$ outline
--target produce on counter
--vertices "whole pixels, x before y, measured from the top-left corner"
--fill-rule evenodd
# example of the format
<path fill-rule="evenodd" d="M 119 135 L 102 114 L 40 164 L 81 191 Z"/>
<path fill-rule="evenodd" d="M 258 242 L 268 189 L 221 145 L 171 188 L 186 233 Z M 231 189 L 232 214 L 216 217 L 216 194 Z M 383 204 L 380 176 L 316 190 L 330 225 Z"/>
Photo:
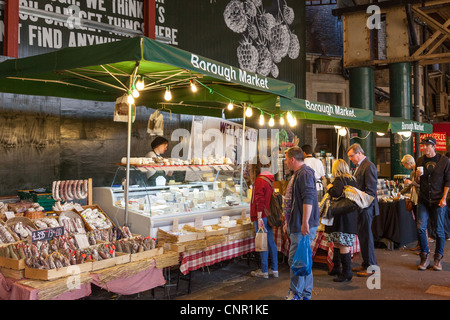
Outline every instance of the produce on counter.
<path fill-rule="evenodd" d="M 112 222 L 99 210 L 95 208 L 94 209 L 88 208 L 81 212 L 81 216 L 85 219 L 88 225 L 93 229 L 107 229 L 113 227 Z"/>

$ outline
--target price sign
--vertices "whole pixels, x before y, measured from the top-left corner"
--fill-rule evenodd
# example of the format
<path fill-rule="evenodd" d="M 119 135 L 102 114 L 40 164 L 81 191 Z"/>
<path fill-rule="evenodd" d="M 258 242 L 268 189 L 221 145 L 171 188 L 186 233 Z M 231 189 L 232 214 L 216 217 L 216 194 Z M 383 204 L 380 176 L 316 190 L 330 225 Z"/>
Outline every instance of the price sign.
<path fill-rule="evenodd" d="M 65 227 L 61 226 L 60 227 L 44 229 L 35 231 L 32 232 L 32 242 L 41 241 L 45 241 L 53 239 L 54 237 L 58 237 L 63 235 L 64 233 L 64 228 Z"/>

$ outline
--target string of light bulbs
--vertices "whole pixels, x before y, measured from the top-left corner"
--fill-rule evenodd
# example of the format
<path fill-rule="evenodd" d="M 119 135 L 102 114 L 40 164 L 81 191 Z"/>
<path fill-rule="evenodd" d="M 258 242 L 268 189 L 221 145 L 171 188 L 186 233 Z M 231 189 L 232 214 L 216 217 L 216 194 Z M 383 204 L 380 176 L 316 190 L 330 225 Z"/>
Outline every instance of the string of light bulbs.
<path fill-rule="evenodd" d="M 232 111 L 236 105 L 244 109 L 244 107 L 232 99 L 214 90 L 203 83 L 196 78 L 189 79 L 189 84 L 192 92 L 198 92 L 197 83 L 199 84 L 208 90 L 210 94 L 216 94 L 229 101 L 227 105 L 227 110 Z M 144 77 L 139 75 L 134 78 L 131 90 L 128 91 L 128 103 L 133 104 L 135 103 L 135 99 L 139 97 L 139 91 L 141 91 L 145 88 Z M 245 116 L 249 118 L 253 116 L 253 108 L 260 110 L 260 125 L 263 126 L 265 122 L 264 112 L 271 116 L 268 123 L 271 128 L 275 125 L 275 114 L 268 113 L 259 108 L 252 106 L 246 106 Z M 288 122 L 291 127 L 295 127 L 297 124 L 297 120 L 291 111 L 288 111 L 286 117 Z M 173 97 L 172 96 L 170 85 L 165 86 L 164 101 L 171 101 Z M 285 118 L 284 113 L 279 114 L 280 121 L 280 125 L 285 125 Z"/>

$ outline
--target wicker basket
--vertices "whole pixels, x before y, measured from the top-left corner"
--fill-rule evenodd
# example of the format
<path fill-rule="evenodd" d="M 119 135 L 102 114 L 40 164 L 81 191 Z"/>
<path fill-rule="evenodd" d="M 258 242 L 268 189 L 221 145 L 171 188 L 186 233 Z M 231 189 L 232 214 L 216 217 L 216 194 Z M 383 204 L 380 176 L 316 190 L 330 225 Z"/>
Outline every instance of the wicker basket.
<path fill-rule="evenodd" d="M 33 221 L 30 218 L 17 216 L 16 217 L 8 219 L 6 222 L 6 224 L 9 228 L 13 228 L 14 225 L 20 222 L 21 222 L 26 225 L 27 225 L 36 230 L 37 230 L 37 228 Z"/>
<path fill-rule="evenodd" d="M 32 212 L 26 212 L 24 213 L 24 217 L 31 219 L 40 219 L 45 217 L 46 216 L 44 212 L 42 211 L 36 211 Z"/>

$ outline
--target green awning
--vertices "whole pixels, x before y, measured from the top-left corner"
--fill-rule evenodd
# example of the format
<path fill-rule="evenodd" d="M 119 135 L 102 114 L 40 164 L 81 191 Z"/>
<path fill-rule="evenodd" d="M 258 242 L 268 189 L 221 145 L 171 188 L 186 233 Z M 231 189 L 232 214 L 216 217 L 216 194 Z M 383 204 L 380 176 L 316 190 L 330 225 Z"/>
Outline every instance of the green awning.
<path fill-rule="evenodd" d="M 297 119 L 301 119 L 302 122 L 309 123 L 340 126 L 349 128 L 369 131 L 386 133 L 389 128 L 389 122 L 387 122 L 383 119 L 376 118 L 371 110 L 359 109 L 346 107 L 330 104 L 294 98 L 290 99 L 280 97 L 280 109 L 283 111 L 291 111 Z"/>
<path fill-rule="evenodd" d="M 222 116 L 222 109 L 231 101 L 235 104 L 248 104 L 270 112 L 275 110 L 277 96 L 292 98 L 296 90 L 293 84 L 257 75 L 156 41 L 145 37 L 136 37 L 114 42 L 83 47 L 67 48 L 49 53 L 17 59 L 11 59 L 0 63 L 0 91 L 10 93 L 49 96 L 101 101 L 113 101 L 130 90 L 134 81 L 138 78 L 144 78 L 145 86 L 136 100 L 136 105 L 155 108 L 157 104 L 166 103 L 163 97 L 166 88 L 170 87 L 174 99 L 166 106 L 170 109 L 171 103 L 175 103 L 173 112 L 192 114 L 201 114 L 215 116 Z M 194 94 L 189 90 L 191 79 L 197 84 L 198 91 Z M 194 106 L 198 108 L 193 112 Z"/>
<path fill-rule="evenodd" d="M 294 98 L 290 99 L 280 97 L 280 107 L 281 111 L 288 111 L 293 112 L 294 116 L 306 123 L 322 124 L 327 125 L 333 125 L 374 132 L 387 133 L 389 129 L 393 133 L 403 132 L 407 131 L 411 132 L 430 133 L 434 132 L 432 124 L 418 122 L 397 117 L 380 116 L 374 115 L 371 110 L 343 107 L 336 105 Z"/>
<path fill-rule="evenodd" d="M 390 125 L 390 129 L 392 133 L 405 132 L 414 132 L 425 133 L 429 134 L 433 133 L 433 125 L 428 123 L 422 123 L 414 121 L 396 117 L 388 117 L 376 116 L 381 120 L 387 121 Z"/>

